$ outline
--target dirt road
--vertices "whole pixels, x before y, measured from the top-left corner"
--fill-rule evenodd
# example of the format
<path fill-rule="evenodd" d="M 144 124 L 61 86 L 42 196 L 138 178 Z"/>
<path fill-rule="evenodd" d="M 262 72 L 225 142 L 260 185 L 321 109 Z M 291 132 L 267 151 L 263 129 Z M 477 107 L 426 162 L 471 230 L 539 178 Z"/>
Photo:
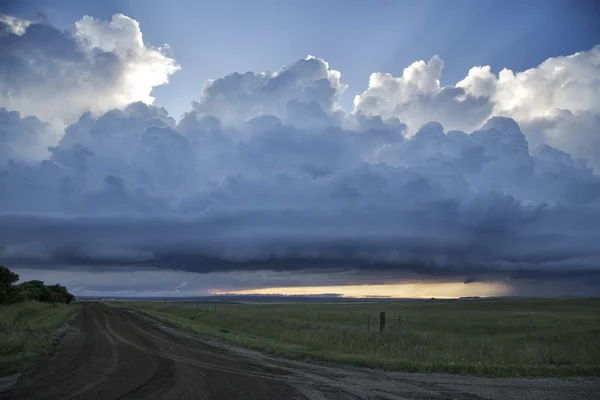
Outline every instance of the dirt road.
<path fill-rule="evenodd" d="M 131 399 L 216 399 L 220 400 L 295 399 L 317 400 L 328 399 L 466 399 L 545 399 L 600 399 L 600 379 L 542 380 L 474 378 L 440 374 L 390 373 L 359 369 L 331 367 L 277 359 L 199 338 L 159 324 L 137 314 L 98 303 L 86 303 L 70 325 L 54 356 L 48 358 L 24 375 L 13 388 L 0 394 L 1 399 L 84 399 L 88 400 Z"/>

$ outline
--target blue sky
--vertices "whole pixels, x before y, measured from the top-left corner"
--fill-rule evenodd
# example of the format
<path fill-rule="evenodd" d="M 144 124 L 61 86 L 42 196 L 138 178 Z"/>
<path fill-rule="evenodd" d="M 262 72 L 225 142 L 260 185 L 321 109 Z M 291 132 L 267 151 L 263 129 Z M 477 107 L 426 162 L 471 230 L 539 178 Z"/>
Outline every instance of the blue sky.
<path fill-rule="evenodd" d="M 134 1 L 29 0 L 4 3 L 4 13 L 25 17 L 41 12 L 49 16 L 54 24 L 64 29 L 72 29 L 74 22 L 86 14 L 107 21 L 115 13 L 122 13 L 138 20 L 146 42 L 152 45 L 169 44 L 173 56 L 183 68 L 171 78 L 170 84 L 155 88 L 156 105 L 165 106 L 175 118 L 190 108 L 189 103 L 197 98 L 205 80 L 220 77 L 232 72 L 276 70 L 310 54 L 325 59 L 332 68 L 342 72 L 342 81 L 350 85 L 340 102 L 345 109 L 351 109 L 354 96 L 366 90 L 371 72 L 389 72 L 396 76 L 412 62 L 438 54 L 446 62 L 441 84 L 453 84 L 464 77 L 472 66 L 490 65 L 496 73 L 505 67 L 518 71 L 534 67 L 547 58 L 589 49 L 600 42 L 600 2 L 592 0 L 474 1 L 403 1 L 397 0 L 351 1 L 211 1 Z"/>

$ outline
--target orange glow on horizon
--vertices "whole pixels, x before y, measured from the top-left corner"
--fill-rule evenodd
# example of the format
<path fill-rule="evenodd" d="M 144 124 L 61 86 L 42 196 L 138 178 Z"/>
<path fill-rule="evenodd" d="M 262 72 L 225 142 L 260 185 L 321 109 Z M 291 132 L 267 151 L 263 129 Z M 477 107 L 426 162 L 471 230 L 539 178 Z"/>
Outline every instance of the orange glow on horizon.
<path fill-rule="evenodd" d="M 382 284 L 351 285 L 343 286 L 314 286 L 292 287 L 277 287 L 227 291 L 216 291 L 212 294 L 237 294 L 241 295 L 264 294 L 299 295 L 305 295 L 330 294 L 335 293 L 347 297 L 381 297 L 404 298 L 452 298 L 478 296 L 485 297 L 506 295 L 509 291 L 509 286 L 500 282 L 475 282 L 467 284 L 460 282 L 445 282 L 443 283 L 416 283 Z"/>

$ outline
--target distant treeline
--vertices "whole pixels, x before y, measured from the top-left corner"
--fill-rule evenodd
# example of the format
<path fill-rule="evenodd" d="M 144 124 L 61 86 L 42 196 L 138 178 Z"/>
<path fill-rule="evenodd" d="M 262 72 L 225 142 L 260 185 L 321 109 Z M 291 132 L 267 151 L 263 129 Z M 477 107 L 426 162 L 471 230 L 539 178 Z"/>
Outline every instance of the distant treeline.
<path fill-rule="evenodd" d="M 19 275 L 11 271 L 3 265 L 0 265 L 0 304 L 4 305 L 24 301 L 35 301 L 51 303 L 70 303 L 76 298 L 70 294 L 64 286 L 58 284 L 52 285 L 45 285 L 43 281 L 35 280 L 14 284 L 19 281 Z"/>

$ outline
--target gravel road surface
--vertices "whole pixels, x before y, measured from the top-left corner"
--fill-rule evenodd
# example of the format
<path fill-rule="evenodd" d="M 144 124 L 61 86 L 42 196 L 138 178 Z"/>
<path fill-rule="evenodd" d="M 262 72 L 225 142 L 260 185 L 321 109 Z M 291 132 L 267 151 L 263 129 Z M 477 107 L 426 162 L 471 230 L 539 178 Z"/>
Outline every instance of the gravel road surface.
<path fill-rule="evenodd" d="M 68 328 L 56 352 L 23 375 L 12 387 L 0 393 L 0 399 L 83 399 L 87 400 L 134 399 L 203 399 L 212 400 L 303 399 L 307 400 L 380 399 L 398 400 L 403 399 L 463 399 L 468 400 L 491 399 L 542 399 L 547 400 L 600 399 L 600 378 L 554 379 L 497 379 L 435 374 L 390 373 L 363 369 L 326 366 L 278 359 L 191 335 L 160 324 L 138 314 L 99 303 L 85 303 Z"/>

